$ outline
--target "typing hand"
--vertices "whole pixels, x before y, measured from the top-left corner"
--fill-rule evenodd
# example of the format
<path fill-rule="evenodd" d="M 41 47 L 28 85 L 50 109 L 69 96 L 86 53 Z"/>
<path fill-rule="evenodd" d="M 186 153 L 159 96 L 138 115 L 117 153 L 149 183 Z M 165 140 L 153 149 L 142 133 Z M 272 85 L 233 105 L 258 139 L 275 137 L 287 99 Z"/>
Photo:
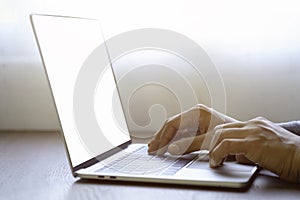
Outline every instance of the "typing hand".
<path fill-rule="evenodd" d="M 229 155 L 242 155 L 248 160 L 254 163 L 258 163 L 262 167 L 272 171 L 278 175 L 283 179 L 295 182 L 299 182 L 300 174 L 300 137 L 295 135 L 276 124 L 269 121 L 263 118 L 257 118 L 246 122 L 239 122 L 229 123 L 215 128 L 215 134 L 211 142 L 212 146 L 210 148 L 210 167 L 216 167 L 221 166 L 224 159 Z"/>
<path fill-rule="evenodd" d="M 209 147 L 215 126 L 229 122 L 234 122 L 237 121 L 216 111 L 203 105 L 200 104 L 186 111 L 167 120 L 163 126 L 156 134 L 154 138 L 148 145 L 149 148 L 148 151 L 151 154 L 163 155 L 167 150 L 170 154 L 179 155 L 188 153 L 202 149 L 208 149 Z"/>

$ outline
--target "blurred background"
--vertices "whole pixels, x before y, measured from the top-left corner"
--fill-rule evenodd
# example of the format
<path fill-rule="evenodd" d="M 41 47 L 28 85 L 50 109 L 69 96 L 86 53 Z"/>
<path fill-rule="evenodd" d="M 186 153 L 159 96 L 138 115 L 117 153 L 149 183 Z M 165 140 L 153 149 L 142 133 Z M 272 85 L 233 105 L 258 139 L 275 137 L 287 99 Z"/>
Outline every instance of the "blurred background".
<path fill-rule="evenodd" d="M 34 13 L 65 15 L 100 19 L 106 40 L 124 32 L 142 28 L 159 28 L 175 31 L 186 36 L 201 46 L 211 58 L 223 79 L 226 95 L 226 113 L 238 119 L 245 120 L 258 116 L 263 116 L 277 122 L 300 119 L 300 25 L 299 1 L 278 1 L 254 0 L 250 1 L 232 0 L 222 1 L 212 0 L 208 1 L 200 0 L 71 0 L 0 0 L 0 130 L 57 130 L 59 125 L 39 54 L 32 30 L 30 25 L 29 14 Z M 126 116 L 130 115 L 135 122 L 130 124 L 130 129 L 135 129 L 134 123 L 144 126 L 150 123 L 148 110 L 143 109 L 159 104 L 165 105 L 164 109 L 157 106 L 156 114 L 161 122 L 147 127 L 149 132 L 155 132 L 163 122 L 166 117 L 176 114 L 179 110 L 173 96 L 165 93 L 160 88 L 150 87 L 143 92 L 134 94 L 133 108 Z M 201 89 L 197 82 L 193 82 L 195 90 L 201 97 L 199 103 L 209 104 L 210 100 Z M 136 78 L 141 80 L 150 75 L 160 74 L 160 71 L 150 71 L 145 68 L 140 70 Z M 125 73 L 127 69 L 116 67 L 116 74 Z"/>

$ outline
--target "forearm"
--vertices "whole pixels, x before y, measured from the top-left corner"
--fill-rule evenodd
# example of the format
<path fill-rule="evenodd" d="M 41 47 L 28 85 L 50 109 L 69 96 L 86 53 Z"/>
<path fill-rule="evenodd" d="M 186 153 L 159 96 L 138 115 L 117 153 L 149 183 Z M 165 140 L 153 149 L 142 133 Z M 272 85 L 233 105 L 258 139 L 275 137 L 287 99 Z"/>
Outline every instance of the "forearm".
<path fill-rule="evenodd" d="M 300 147 L 299 145 L 295 147 L 295 151 L 293 154 L 293 158 L 292 163 L 288 166 L 292 167 L 286 172 L 289 174 L 289 178 L 287 180 L 294 182 L 300 183 Z M 280 123 L 278 125 L 296 135 L 300 136 L 300 121 L 292 121 L 288 122 Z"/>
<path fill-rule="evenodd" d="M 300 136 L 300 121 L 293 121 L 289 122 L 279 123 L 278 125 L 287 130 L 299 136 Z"/>

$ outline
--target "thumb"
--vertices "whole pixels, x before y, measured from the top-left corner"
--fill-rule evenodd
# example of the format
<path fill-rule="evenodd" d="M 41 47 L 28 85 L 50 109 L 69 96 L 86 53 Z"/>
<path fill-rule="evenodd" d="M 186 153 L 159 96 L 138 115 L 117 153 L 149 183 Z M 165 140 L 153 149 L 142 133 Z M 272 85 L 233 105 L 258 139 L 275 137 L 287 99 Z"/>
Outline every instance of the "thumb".
<path fill-rule="evenodd" d="M 237 162 L 243 164 L 245 164 L 254 165 L 255 163 L 251 161 L 243 154 L 237 154 L 236 157 Z"/>
<path fill-rule="evenodd" d="M 201 148 L 201 146 L 205 137 L 205 135 L 201 135 L 194 137 L 190 137 L 181 139 L 174 142 L 168 146 L 168 151 L 170 154 L 177 155 L 181 155 L 189 153 L 200 150 Z"/>

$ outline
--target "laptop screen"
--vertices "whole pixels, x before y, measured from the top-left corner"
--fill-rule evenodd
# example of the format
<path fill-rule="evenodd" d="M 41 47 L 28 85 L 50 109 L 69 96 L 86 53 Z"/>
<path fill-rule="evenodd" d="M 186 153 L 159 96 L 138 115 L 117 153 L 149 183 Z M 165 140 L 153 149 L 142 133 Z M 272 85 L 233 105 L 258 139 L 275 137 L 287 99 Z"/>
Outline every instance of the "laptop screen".
<path fill-rule="evenodd" d="M 100 26 L 97 20 L 63 17 L 36 15 L 32 15 L 31 19 L 46 71 L 62 129 L 72 165 L 74 167 L 109 150 L 114 148 L 130 140 L 128 131 L 113 73 L 110 64 Z"/>

